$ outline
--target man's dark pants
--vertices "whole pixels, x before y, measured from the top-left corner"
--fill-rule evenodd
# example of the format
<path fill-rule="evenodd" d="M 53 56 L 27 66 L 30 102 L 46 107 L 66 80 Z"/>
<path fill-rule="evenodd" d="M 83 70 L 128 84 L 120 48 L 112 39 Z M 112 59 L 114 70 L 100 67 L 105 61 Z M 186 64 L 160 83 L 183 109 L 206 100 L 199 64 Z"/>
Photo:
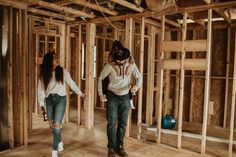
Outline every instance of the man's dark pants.
<path fill-rule="evenodd" d="M 108 125 L 107 123 L 107 128 L 108 146 L 107 144 L 108 149 L 112 149 L 116 150 L 119 149 L 120 146 L 123 145 L 123 139 L 124 141 L 126 127 L 129 113 L 131 105 L 130 104 L 130 99 L 128 94 L 119 96 L 110 91 L 109 90 L 106 96 L 108 100 L 106 104 L 106 114 Z M 116 129 L 116 125 L 118 119 L 117 131 Z"/>

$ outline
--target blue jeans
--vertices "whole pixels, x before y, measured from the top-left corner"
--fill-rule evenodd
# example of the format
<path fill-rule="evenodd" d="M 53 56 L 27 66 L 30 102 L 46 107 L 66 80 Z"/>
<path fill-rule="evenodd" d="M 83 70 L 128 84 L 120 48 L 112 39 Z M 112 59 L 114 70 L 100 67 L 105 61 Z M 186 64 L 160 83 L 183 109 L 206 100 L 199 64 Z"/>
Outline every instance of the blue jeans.
<path fill-rule="evenodd" d="M 112 149 L 117 150 L 122 144 L 123 146 L 123 140 L 124 140 L 127 123 L 129 112 L 131 107 L 130 104 L 130 99 L 128 94 L 120 96 L 108 91 L 107 95 L 106 95 L 108 100 L 106 104 L 106 115 L 108 123 L 107 125 L 107 129 L 108 145 L 107 144 L 108 149 Z M 116 128 L 116 124 L 118 120 L 117 130 Z"/>
<path fill-rule="evenodd" d="M 48 119 L 49 122 L 53 122 L 54 127 L 52 128 L 53 138 L 53 150 L 57 150 L 58 145 L 61 141 L 61 129 L 58 125 L 61 125 L 63 117 L 65 112 L 66 104 L 66 96 L 60 96 L 56 94 L 50 94 L 46 99 L 46 107 Z M 57 124 L 57 127 L 56 126 Z"/>

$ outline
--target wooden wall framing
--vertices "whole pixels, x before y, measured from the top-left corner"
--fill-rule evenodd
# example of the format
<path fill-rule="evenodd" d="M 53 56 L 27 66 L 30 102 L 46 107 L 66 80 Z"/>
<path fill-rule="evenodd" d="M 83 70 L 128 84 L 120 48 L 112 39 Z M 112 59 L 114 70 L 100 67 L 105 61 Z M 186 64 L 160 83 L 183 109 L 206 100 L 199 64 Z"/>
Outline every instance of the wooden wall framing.
<path fill-rule="evenodd" d="M 234 57 L 234 65 L 233 88 L 232 97 L 230 94 L 230 60 L 231 27 L 228 30 L 228 47 L 226 63 L 226 77 L 224 109 L 223 127 L 227 129 L 227 117 L 230 118 L 229 131 L 229 140 L 214 138 L 207 136 L 207 131 L 210 117 L 208 112 L 209 108 L 211 87 L 211 67 L 212 21 L 212 10 L 208 9 L 208 17 L 207 40 L 197 40 L 194 36 L 192 41 L 186 40 L 187 28 L 187 22 L 188 12 L 193 12 L 188 9 L 180 11 L 184 13 L 184 17 L 182 27 L 181 41 L 167 41 L 166 35 L 167 31 L 166 23 L 167 19 L 164 15 L 157 18 L 161 20 L 161 25 L 146 18 L 142 17 L 141 22 L 140 41 L 139 68 L 142 75 L 144 75 L 144 53 L 148 53 L 147 88 L 147 94 L 143 97 L 143 86 L 138 93 L 138 118 L 137 123 L 138 129 L 137 138 L 141 140 L 143 119 L 147 118 L 145 124 L 153 124 L 153 121 L 157 121 L 156 142 L 161 143 L 161 139 L 162 133 L 173 134 L 178 137 L 176 149 L 181 149 L 182 145 L 182 137 L 187 136 L 193 138 L 201 139 L 201 153 L 206 154 L 206 141 L 211 140 L 229 144 L 229 156 L 232 157 L 232 148 L 235 143 L 233 135 L 234 131 L 235 99 L 235 73 L 236 65 Z M 9 131 L 10 147 L 13 148 L 14 144 L 23 145 L 27 145 L 28 141 L 28 131 L 32 131 L 32 115 L 30 115 L 33 110 L 30 105 L 36 102 L 36 90 L 32 93 L 28 90 L 37 85 L 37 78 L 31 74 L 32 70 L 36 76 L 38 72 L 37 68 L 33 69 L 32 66 L 36 67 L 38 54 L 39 45 L 35 44 L 36 54 L 32 54 L 33 47 L 31 47 L 30 41 L 35 37 L 31 35 L 36 30 L 31 30 L 35 20 L 28 18 L 27 12 L 24 8 L 20 9 L 14 9 L 9 6 L 9 38 L 9 69 L 8 73 L 9 77 L 8 83 L 9 117 Z M 196 70 L 205 71 L 205 76 L 199 76 L 205 80 L 204 101 L 202 123 L 202 136 L 183 133 L 183 111 L 185 78 L 187 77 L 186 70 Z M 85 127 L 92 128 L 94 124 L 94 98 L 96 89 L 94 79 L 94 53 L 96 33 L 96 27 L 95 22 L 100 19 L 95 19 L 86 24 L 86 61 L 89 62 L 86 66 L 86 73 L 85 88 L 87 97 L 85 103 Z M 172 104 L 175 108 L 175 115 L 178 120 L 178 132 L 167 130 L 161 128 L 161 117 L 168 112 L 166 110 L 163 115 L 164 104 L 169 103 L 170 85 L 168 79 L 163 79 L 172 75 L 169 70 L 180 70 L 180 73 L 176 72 L 176 93 L 175 100 Z M 60 59 L 61 65 L 69 69 L 71 57 L 69 52 L 71 51 L 70 44 L 71 27 L 75 25 L 67 25 L 64 23 L 60 23 L 60 33 L 56 36 L 60 38 Z M 132 37 L 134 33 L 135 26 L 133 26 L 134 15 L 126 21 L 126 33 L 122 36 L 120 32 L 114 29 L 114 39 L 120 39 L 121 36 L 125 37 L 125 46 L 132 51 L 134 43 Z M 155 80 L 155 44 L 159 44 L 155 40 L 156 29 L 161 27 L 162 32 L 161 35 L 160 47 L 161 51 L 159 55 L 158 66 L 160 67 L 157 80 Z M 76 53 L 78 55 L 77 62 L 81 63 L 82 26 L 78 25 L 79 34 L 77 38 L 78 49 Z M 51 32 L 43 31 L 39 29 L 35 35 L 36 43 L 39 43 L 40 33 L 45 35 L 45 42 L 49 42 L 48 35 L 54 34 Z M 78 69 L 76 81 L 81 88 L 81 65 L 78 64 L 77 69 Z M 179 58 L 173 59 L 166 53 L 174 50 L 179 52 Z M 81 124 L 81 102 L 78 98 L 78 124 Z M 142 112 L 144 97 L 146 97 L 146 117 L 142 119 Z M 199 51 L 206 51 L 206 58 L 198 59 L 196 56 Z M 190 122 L 194 122 L 192 115 L 192 110 L 193 102 L 190 102 L 190 114 L 189 116 Z M 69 104 L 68 102 L 65 118 L 65 122 L 69 122 Z M 145 38 L 148 38 L 149 43 L 148 47 L 149 51 L 145 52 L 144 48 L 145 42 Z M 191 59 L 187 58 L 185 54 L 187 51 L 195 52 Z M 230 106 L 231 113 L 227 112 L 229 107 L 228 103 L 230 95 L 232 98 L 231 107 Z M 131 131 L 131 120 L 130 118 L 127 132 L 129 137 Z M 192 81 L 191 92 L 196 88 L 194 81 Z M 46 21 L 44 27 L 50 26 L 50 21 Z M 153 87 L 154 81 L 158 82 L 158 87 Z M 150 34 L 144 34 L 147 27 Z M 46 45 L 44 50 L 48 51 L 49 47 Z M 28 95 L 32 95 L 31 99 L 26 98 Z M 149 15 L 139 14 L 137 17 Z M 157 104 L 153 103 L 153 100 L 158 100 Z M 198 76 L 188 76 L 194 79 Z M 20 89 L 17 91 L 13 91 L 14 88 Z M 152 117 L 155 111 L 156 118 Z M 163 92 L 164 86 L 168 88 Z M 113 37 L 106 37 L 112 40 Z M 193 71 L 192 75 L 197 74 Z M 33 57 L 34 61 L 30 61 Z M 177 79 L 179 75 L 181 79 Z M 217 76 L 214 78 L 222 78 Z M 194 93 L 190 95 L 193 97 Z"/>
<path fill-rule="evenodd" d="M 86 76 L 85 89 L 86 93 L 85 112 L 85 124 L 86 128 L 92 128 L 94 124 L 94 84 L 94 55 L 95 41 L 96 29 L 96 25 L 91 23 L 86 25 L 86 61 L 88 62 L 86 65 Z"/>
<path fill-rule="evenodd" d="M 16 145 L 28 145 L 28 119 L 29 113 L 28 115 L 29 102 L 28 98 L 29 92 L 29 85 L 30 87 L 29 80 L 30 80 L 29 75 L 29 65 L 28 60 L 29 62 L 28 43 L 28 26 L 27 11 L 25 10 L 9 8 L 7 8 L 9 17 L 8 22 L 9 22 L 8 43 L 9 47 L 8 48 L 8 67 L 9 65 L 8 72 L 8 100 L 9 136 L 9 147 L 12 148 Z"/>
<path fill-rule="evenodd" d="M 134 29 L 133 31 L 134 27 L 134 21 L 131 17 L 131 19 L 127 19 L 126 21 L 125 34 L 125 42 L 124 46 L 128 48 L 130 51 L 132 56 L 133 48 L 133 37 L 132 39 L 134 32 L 133 33 Z M 129 114 L 127 126 L 126 137 L 129 137 L 131 133 L 132 116 L 132 109 L 131 109 Z"/>
<path fill-rule="evenodd" d="M 9 47 L 8 52 L 9 56 L 8 67 L 8 86 L 8 117 L 9 123 L 8 121 L 9 129 L 9 146 L 10 148 L 14 148 L 15 139 L 14 138 L 14 130 L 13 113 L 13 79 L 13 45 L 13 10 L 11 7 L 9 10 L 9 30 L 10 30 L 8 34 L 9 36 L 9 41 L 8 39 Z"/>
<path fill-rule="evenodd" d="M 236 87 L 236 32 L 235 35 L 235 43 L 234 58 L 234 66 L 233 79 L 233 83 L 232 98 L 231 110 L 230 125 L 229 143 L 229 157 L 232 157 L 233 155 L 232 151 L 233 147 L 233 142 L 234 138 L 233 137 L 233 133 L 235 129 L 234 130 L 235 110 L 235 103 Z"/>
<path fill-rule="evenodd" d="M 177 147 L 179 149 L 181 149 L 181 141 L 182 137 L 188 135 L 182 131 L 183 104 L 184 90 L 184 78 L 187 76 L 184 74 L 184 70 L 206 70 L 205 94 L 204 103 L 203 127 L 202 132 L 201 138 L 200 138 L 202 142 L 201 147 L 201 153 L 205 155 L 206 145 L 206 140 L 213 140 L 219 142 L 225 142 L 229 144 L 230 140 L 225 140 L 207 136 L 207 127 L 209 115 L 208 110 L 210 99 L 209 101 L 210 87 L 211 55 L 212 26 L 211 22 L 212 14 L 212 10 L 209 10 L 208 17 L 209 18 L 208 27 L 207 40 L 199 40 L 195 39 L 191 41 L 186 39 L 187 28 L 186 25 L 187 17 L 187 13 L 184 14 L 184 17 L 182 29 L 182 42 L 180 50 L 181 50 L 181 55 L 180 66 L 176 69 L 181 69 L 180 84 L 180 93 L 178 101 L 178 132 L 166 130 L 161 128 L 161 119 L 163 110 L 162 109 L 163 104 L 162 103 L 162 98 L 164 93 L 162 92 L 163 88 L 163 84 L 164 70 L 167 70 L 165 64 L 172 64 L 172 62 L 165 62 L 164 55 L 166 51 L 171 51 L 171 47 L 168 48 L 168 50 L 161 46 L 162 51 L 160 55 L 160 65 L 162 65 L 162 69 L 161 69 L 159 77 L 160 77 L 159 82 L 160 85 L 158 110 L 157 123 L 157 142 L 161 144 L 161 133 L 174 134 L 178 136 Z M 198 59 L 185 59 L 185 51 L 206 51 L 206 59 L 200 59 L 203 65 L 196 67 L 192 66 L 186 67 L 189 63 L 187 62 L 192 62 L 193 64 L 197 64 Z M 137 138 L 141 140 L 141 126 L 147 126 L 150 124 L 146 120 L 146 124 L 142 124 L 141 119 L 142 112 L 143 111 L 139 111 L 138 122 L 138 129 Z M 165 17 L 163 15 L 162 20 L 162 43 L 166 43 L 165 36 L 165 20 L 164 22 Z M 232 146 L 233 140 L 230 145 L 229 152 L 232 151 Z M 200 41 L 202 46 L 194 46 L 194 44 L 200 43 Z M 198 136 L 190 135 L 187 137 L 195 138 Z M 191 45 L 190 49 L 186 48 L 186 46 L 190 46 Z M 174 69 L 173 64 L 170 69 Z M 168 45 L 172 44 L 170 40 Z M 231 119 L 232 125 L 233 125 L 233 119 Z M 174 47 L 172 50 L 177 51 Z M 140 105 L 138 110 L 142 110 L 141 109 Z M 150 116 L 151 112 L 147 115 Z M 191 42 L 193 44 L 187 44 Z M 233 131 L 233 127 L 231 125 L 232 129 Z"/>

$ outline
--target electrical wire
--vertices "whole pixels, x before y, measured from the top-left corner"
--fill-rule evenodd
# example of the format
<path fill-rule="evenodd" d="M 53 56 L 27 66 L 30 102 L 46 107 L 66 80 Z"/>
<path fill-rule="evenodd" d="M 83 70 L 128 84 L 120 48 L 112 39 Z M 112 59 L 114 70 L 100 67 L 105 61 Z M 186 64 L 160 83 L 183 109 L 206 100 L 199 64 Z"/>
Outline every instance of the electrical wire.
<path fill-rule="evenodd" d="M 87 1 L 87 2 L 84 7 L 81 11 L 84 12 L 84 11 L 87 7 L 87 6 L 90 1 L 91 0 Z M 86 21 L 86 18 L 82 17 L 80 18 Z"/>
<path fill-rule="evenodd" d="M 99 4 L 98 4 L 97 0 L 95 0 L 96 3 L 100 11 L 110 25 L 115 29 L 121 31 L 126 31 L 124 29 L 120 29 L 118 28 L 109 21 L 109 20 L 101 9 Z"/>
<path fill-rule="evenodd" d="M 87 2 L 82 10 L 82 12 L 86 9 L 88 4 L 90 1 L 91 0 L 87 1 Z"/>

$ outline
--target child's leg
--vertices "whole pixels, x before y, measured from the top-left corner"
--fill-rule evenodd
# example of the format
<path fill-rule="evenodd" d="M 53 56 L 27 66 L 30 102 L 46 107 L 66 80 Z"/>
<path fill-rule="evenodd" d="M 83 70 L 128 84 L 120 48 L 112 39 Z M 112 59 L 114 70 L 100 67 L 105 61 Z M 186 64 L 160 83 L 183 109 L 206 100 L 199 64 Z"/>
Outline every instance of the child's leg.
<path fill-rule="evenodd" d="M 131 64 L 129 64 L 125 71 L 125 75 L 129 76 L 131 73 Z"/>

